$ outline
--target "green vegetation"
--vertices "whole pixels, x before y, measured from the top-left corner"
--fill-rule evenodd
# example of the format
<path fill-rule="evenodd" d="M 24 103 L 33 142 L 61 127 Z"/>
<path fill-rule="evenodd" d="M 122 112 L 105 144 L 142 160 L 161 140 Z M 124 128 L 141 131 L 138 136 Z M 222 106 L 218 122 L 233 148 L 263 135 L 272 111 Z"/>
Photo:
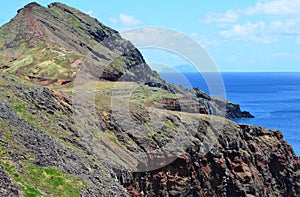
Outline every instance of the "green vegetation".
<path fill-rule="evenodd" d="M 154 132 L 152 127 L 151 127 L 146 123 L 144 123 L 143 126 L 147 129 L 148 133 L 148 138 L 151 140 L 153 140 L 153 136 Z"/>
<path fill-rule="evenodd" d="M 54 116 L 44 112 L 44 115 L 45 113 L 47 117 L 51 122 L 52 124 L 56 125 L 57 123 L 57 122 Z"/>
<path fill-rule="evenodd" d="M 10 67 L 10 68 L 6 70 L 7 72 L 12 73 L 16 73 L 18 71 L 26 69 L 27 65 L 28 66 L 32 65 L 37 62 L 36 61 L 35 57 L 31 56 L 26 56 L 25 58 L 19 61 L 15 61 Z"/>
<path fill-rule="evenodd" d="M 55 167 L 41 167 L 30 163 L 26 164 L 23 169 L 19 169 L 15 167 L 15 166 L 8 162 L 2 162 L 1 164 L 8 175 L 10 175 L 13 179 L 23 190 L 25 195 L 33 197 L 38 196 L 43 196 L 47 195 L 56 196 L 68 196 L 73 197 L 80 196 L 79 189 L 83 188 L 87 185 L 83 181 L 70 175 L 63 174 L 60 170 Z"/>
<path fill-rule="evenodd" d="M 105 136 L 117 145 L 122 148 L 125 148 L 125 146 L 121 144 L 114 132 L 109 130 L 105 130 L 104 133 Z"/>
<path fill-rule="evenodd" d="M 175 127 L 174 123 L 169 120 L 168 120 L 164 123 L 167 123 L 165 124 L 172 128 Z"/>
<path fill-rule="evenodd" d="M 155 137 L 158 139 L 168 139 L 169 137 L 169 135 L 165 132 L 157 132 L 159 133 L 155 134 Z"/>
<path fill-rule="evenodd" d="M 45 42 L 40 42 L 37 46 L 33 48 L 28 50 L 28 49 L 26 50 L 24 55 L 40 55 L 40 54 L 47 46 Z"/>
<path fill-rule="evenodd" d="M 81 27 L 82 25 L 82 23 L 75 17 L 76 16 L 67 12 L 65 12 L 62 10 L 54 6 L 52 8 L 51 6 L 50 12 L 51 10 L 52 14 L 56 16 L 56 17 L 63 18 L 70 24 L 72 24 L 73 27 Z"/>
<path fill-rule="evenodd" d="M 19 57 L 12 61 L 5 59 L 5 55 L 1 56 L 0 60 L 1 64 L 0 65 L 7 65 L 10 67 L 4 70 L 4 71 L 18 76 L 23 79 L 40 82 L 40 80 L 48 80 L 49 82 L 60 79 L 65 80 L 70 80 L 74 77 L 78 67 L 70 65 L 74 62 L 82 57 L 78 53 L 71 51 L 66 51 L 57 46 L 49 46 L 45 42 L 41 42 L 33 48 L 28 49 L 25 42 L 22 42 L 21 44 L 14 48 L 14 50 L 6 49 L 5 53 L 10 54 L 14 54 Z"/>
<path fill-rule="evenodd" d="M 5 159 L 8 158 L 9 158 L 8 151 L 7 147 L 6 147 L 5 143 L 11 141 L 13 139 L 11 133 L 9 129 L 10 129 L 7 123 L 5 122 L 1 119 L 0 120 L 0 136 L 2 136 L 3 141 L 0 141 L 0 162 Z"/>
<path fill-rule="evenodd" d="M 9 34 L 9 29 L 7 28 L 3 28 L 2 31 L 2 35 L 6 36 L 7 35 Z"/>
<path fill-rule="evenodd" d="M 27 100 L 29 91 L 37 90 L 38 92 L 42 90 L 37 86 L 30 83 L 25 82 L 12 76 L 8 74 L 4 74 L 9 80 L 4 78 L 0 78 L 0 88 L 1 90 L 0 99 L 10 105 L 11 109 L 18 115 L 34 127 L 45 133 L 46 133 L 54 137 L 54 138 L 65 146 L 77 152 L 81 152 L 83 151 L 77 148 L 73 144 L 68 141 L 62 140 L 66 138 L 71 139 L 72 132 L 70 131 L 70 127 L 63 128 L 58 125 L 65 125 L 66 120 L 69 120 L 72 114 L 63 112 L 59 109 L 52 111 L 44 107 L 37 108 L 35 103 L 31 103 L 30 104 L 31 100 Z M 0 121 L 0 130 L 3 138 L 8 140 L 12 138 L 10 131 L 15 128 L 11 127 L 5 127 L 6 123 Z M 16 80 L 19 85 L 18 90 L 15 85 L 15 84 Z M 60 107 L 60 103 L 54 103 L 59 107 Z M 8 100 L 6 94 L 10 96 Z"/>
<path fill-rule="evenodd" d="M 97 106 L 97 107 L 100 112 L 100 116 L 102 116 L 107 122 L 109 119 L 110 114 L 106 111 L 106 109 L 101 106 Z"/>
<path fill-rule="evenodd" d="M 131 101 L 134 102 L 140 103 L 142 104 L 151 103 L 165 99 L 169 98 L 172 99 L 176 99 L 180 97 L 180 95 L 171 93 L 165 90 L 164 90 L 157 88 L 153 88 L 146 86 L 138 86 L 134 91 L 131 96 Z"/>
<path fill-rule="evenodd" d="M 23 118 L 29 123 L 33 126 L 39 129 L 41 129 L 41 125 L 37 122 L 35 117 L 30 113 L 26 104 L 20 100 L 19 99 L 15 99 L 13 105 L 13 109 L 19 116 Z"/>
<path fill-rule="evenodd" d="M 41 52 L 39 59 L 40 62 L 46 61 L 50 59 L 54 58 L 58 56 L 58 54 L 53 51 L 48 50 L 44 50 L 46 51 Z"/>
<path fill-rule="evenodd" d="M 111 96 L 115 97 L 113 105 L 118 104 L 114 102 L 125 100 L 137 104 L 150 104 L 154 102 L 169 98 L 174 99 L 182 97 L 182 95 L 176 94 L 171 93 L 165 90 L 158 88 L 151 87 L 131 82 L 106 82 L 102 81 L 100 82 L 92 82 L 84 84 L 82 88 L 87 87 L 87 90 L 92 88 L 90 87 L 95 87 L 94 91 L 96 92 L 95 99 L 97 104 L 98 103 L 104 104 L 104 100 L 108 101 L 111 99 L 107 98 Z M 106 102 L 104 106 L 110 107 L 111 103 Z"/>
<path fill-rule="evenodd" d="M 118 70 L 122 72 L 126 71 L 125 70 L 125 68 L 126 62 L 124 57 L 120 57 L 112 61 L 109 65 L 110 66 L 117 69 Z"/>
<path fill-rule="evenodd" d="M 9 125 L 1 119 L 0 120 L 0 136 L 2 136 L 3 137 L 5 141 L 10 141 L 12 140 L 12 136 L 11 134 Z M 0 144 L 1 146 L 1 141 Z"/>
<path fill-rule="evenodd" d="M 47 191 L 53 193 L 53 196 L 80 196 L 79 189 L 80 188 L 84 187 L 85 184 L 79 179 L 62 173 L 58 169 L 54 167 L 48 168 L 43 168 L 32 164 L 28 164 L 26 168 L 26 174 L 28 178 L 28 179 L 32 181 L 33 185 L 39 189 Z"/>

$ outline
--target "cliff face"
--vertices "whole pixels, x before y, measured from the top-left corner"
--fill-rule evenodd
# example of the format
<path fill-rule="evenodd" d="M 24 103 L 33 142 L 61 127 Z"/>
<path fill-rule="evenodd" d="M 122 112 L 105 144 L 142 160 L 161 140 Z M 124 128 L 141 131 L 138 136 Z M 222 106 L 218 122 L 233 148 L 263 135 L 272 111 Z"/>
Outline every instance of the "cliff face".
<path fill-rule="evenodd" d="M 228 122 L 224 131 L 224 136 L 218 138 L 218 142 L 214 148 L 206 154 L 198 154 L 202 147 L 198 142 L 193 141 L 193 146 L 188 148 L 186 152 L 175 160 L 174 162 L 160 169 L 153 171 L 148 174 L 139 173 L 135 173 L 132 182 L 129 184 L 138 189 L 136 195 L 140 192 L 149 194 L 147 196 L 233 196 L 299 196 L 300 188 L 299 186 L 300 162 L 299 158 L 295 156 L 291 147 L 284 140 L 280 131 L 272 131 L 258 127 L 246 125 L 236 125 Z M 199 130 L 200 133 L 204 132 Z"/>
<path fill-rule="evenodd" d="M 1 93 L 0 110 L 1 108 L 0 121 L 1 169 L 1 178 L 7 182 L 2 182 L 1 193 L 13 196 L 16 195 L 37 196 L 49 194 L 56 196 L 79 196 L 79 194 L 87 196 L 102 196 L 105 194 L 114 194 L 113 189 L 109 192 L 111 186 L 117 185 L 115 189 L 120 194 L 125 192 L 121 186 L 114 182 L 104 164 L 109 162 L 100 161 L 108 159 L 109 155 L 105 156 L 99 161 L 100 157 L 96 158 L 91 149 L 76 127 L 73 117 L 71 108 L 68 104 L 61 102 L 47 89 L 29 84 L 21 81 L 8 75 L 1 74 L 0 81 Z M 94 145 L 93 148 L 101 150 L 104 147 Z"/>
<path fill-rule="evenodd" d="M 1 192 L 6 195 L 39 195 L 52 194 L 58 196 L 99 196 L 124 195 L 139 196 L 145 194 L 149 196 L 278 196 L 300 196 L 300 159 L 296 156 L 279 131 L 272 131 L 259 127 L 247 125 L 239 125 L 225 119 L 206 115 L 167 111 L 162 109 L 157 109 L 153 112 L 149 112 L 142 108 L 138 103 L 134 103 L 130 113 L 134 121 L 129 124 L 125 113 L 104 114 L 102 110 L 97 116 L 88 118 L 79 124 L 72 113 L 72 106 L 62 101 L 48 89 L 25 82 L 6 74 L 0 74 L 1 102 L 0 126 L 1 158 Z M 148 155 L 148 160 L 141 159 L 140 154 Z M 176 140 L 177 135 L 185 136 L 180 141 Z M 160 119 L 151 120 L 155 116 L 151 113 Z M 162 125 L 160 129 L 156 129 L 158 125 Z M 100 120 L 100 125 L 94 122 Z M 139 168 L 135 173 L 133 168 Z M 148 166 L 144 169 L 141 165 Z"/>
<path fill-rule="evenodd" d="M 280 132 L 249 125 L 239 125 L 227 119 L 210 114 L 220 115 L 226 113 L 228 118 L 247 117 L 251 115 L 240 111 L 239 106 L 219 99 L 210 97 L 197 89 L 186 89 L 168 84 L 149 68 L 136 48 L 129 42 L 122 39 L 118 33 L 79 11 L 59 3 L 55 3 L 46 8 L 32 2 L 19 11 L 17 16 L 1 28 L 0 53 L 0 66 L 2 71 L 0 78 L 0 195 L 8 196 L 137 196 L 300 196 L 300 160 L 286 142 Z M 92 75 L 94 80 L 86 82 L 84 76 L 80 83 L 74 81 L 79 70 Z M 14 30 L 12 34 L 5 33 L 7 29 Z"/>

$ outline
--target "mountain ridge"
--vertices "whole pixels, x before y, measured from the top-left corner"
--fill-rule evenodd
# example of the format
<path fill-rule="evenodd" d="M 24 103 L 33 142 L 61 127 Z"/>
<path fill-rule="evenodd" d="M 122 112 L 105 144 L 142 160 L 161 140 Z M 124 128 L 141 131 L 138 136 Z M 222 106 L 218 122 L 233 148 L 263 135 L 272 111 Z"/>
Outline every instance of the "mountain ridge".
<path fill-rule="evenodd" d="M 101 24 L 98 20 L 90 17 L 86 14 L 60 3 L 52 3 L 46 8 L 36 3 L 32 3 L 19 10 L 17 16 L 8 23 L 1 27 L 2 35 L 0 42 L 0 70 L 13 74 L 30 81 L 45 86 L 58 86 L 73 83 L 76 78 L 76 73 L 80 70 L 100 80 L 119 81 L 133 81 L 155 87 L 159 87 L 177 94 L 184 94 L 192 100 L 198 100 L 200 105 L 205 107 L 207 112 L 217 115 L 225 116 L 229 118 L 250 117 L 254 117 L 250 113 L 242 112 L 236 104 L 218 101 L 210 97 L 200 90 L 189 90 L 167 83 L 155 72 L 148 66 L 139 50 L 134 47 L 129 41 L 122 39 L 118 32 Z M 8 27 L 12 33 L 6 34 Z"/>
<path fill-rule="evenodd" d="M 251 116 L 245 112 L 241 112 L 239 106 L 217 98 L 210 97 L 198 89 L 186 89 L 164 82 L 146 63 L 138 50 L 128 41 L 122 39 L 116 31 L 104 26 L 84 13 L 60 3 L 51 3 L 47 9 L 34 2 L 19 10 L 17 16 L 1 28 L 0 47 L 0 151 L 0 181 L 0 192 L 7 196 L 43 196 L 47 195 L 60 196 L 296 196 L 300 195 L 300 161 L 289 144 L 284 139 L 280 131 L 274 131 L 256 126 L 237 124 L 223 117 L 225 112 L 228 118 Z M 84 77 L 78 82 L 75 76 L 80 74 Z M 13 34 L 6 34 L 9 29 Z M 87 80 L 90 75 L 93 80 Z"/>

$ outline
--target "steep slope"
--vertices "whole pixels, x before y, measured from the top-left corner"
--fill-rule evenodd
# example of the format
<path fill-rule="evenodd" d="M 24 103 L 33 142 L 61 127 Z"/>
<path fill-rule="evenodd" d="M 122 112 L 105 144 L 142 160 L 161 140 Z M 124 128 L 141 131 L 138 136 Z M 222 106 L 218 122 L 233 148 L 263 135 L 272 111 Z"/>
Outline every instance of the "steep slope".
<path fill-rule="evenodd" d="M 110 186 L 114 186 L 114 179 L 110 176 L 109 171 L 105 166 L 108 161 L 104 162 L 110 157 L 109 149 L 102 153 L 102 159 L 94 151 L 100 151 L 104 148 L 99 144 L 91 144 L 93 140 L 89 142 L 83 137 L 74 123 L 72 111 L 69 105 L 60 101 L 47 89 L 23 82 L 11 76 L 1 74 L 0 79 L 1 97 L 0 106 L 1 110 L 0 119 L 1 174 L 5 173 L 1 178 L 8 180 L 6 184 L 13 183 L 7 186 L 2 187 L 0 191 L 6 193 L 13 195 L 18 193 L 19 195 L 36 196 L 50 194 L 54 196 L 79 196 L 79 194 L 90 196 L 102 196 L 106 194 L 114 194 L 114 190 L 120 193 L 125 193 L 124 189 L 117 183 L 114 189 L 110 190 Z"/>
<path fill-rule="evenodd" d="M 254 126 L 237 124 L 227 119 L 209 114 L 221 115 L 225 113 L 228 118 L 250 116 L 240 111 L 239 106 L 216 98 L 212 98 L 197 89 L 188 90 L 166 83 L 146 64 L 138 50 L 129 42 L 122 39 L 118 33 L 77 10 L 56 2 L 45 8 L 32 2 L 20 10 L 17 16 L 1 28 L 0 54 L 1 60 L 0 91 L 0 195 L 9 196 L 205 196 L 300 196 L 300 160 L 284 139 L 280 132 Z"/>
<path fill-rule="evenodd" d="M 151 70 L 144 60 L 140 52 L 128 41 L 122 39 L 118 32 L 102 24 L 95 19 L 75 9 L 60 3 L 53 3 L 45 8 L 36 3 L 31 3 L 19 10 L 17 16 L 0 28 L 1 35 L 0 42 L 0 70 L 10 73 L 27 80 L 41 85 L 50 87 L 63 85 L 74 82 L 76 75 L 79 71 L 87 73 L 100 80 L 119 81 L 132 81 L 154 87 L 159 87 L 175 94 L 183 94 L 187 96 L 183 102 L 188 104 L 197 102 L 201 107 L 195 111 L 223 116 L 230 118 L 253 117 L 250 113 L 240 111 L 239 105 L 210 97 L 203 92 L 197 89 L 187 90 L 174 85 L 170 85 L 160 78 L 157 73 Z M 207 110 L 199 110 L 203 107 Z"/>
<path fill-rule="evenodd" d="M 285 142 L 280 131 L 271 131 L 260 127 L 245 125 L 238 125 L 226 121 L 226 125 L 213 149 L 206 154 L 201 155 L 201 150 L 205 144 L 201 143 L 202 138 L 197 138 L 192 141 L 191 147 L 188 147 L 186 152 L 170 164 L 160 169 L 152 171 L 148 174 L 144 173 L 135 173 L 131 182 L 127 183 L 127 188 L 131 187 L 136 188 L 137 193 L 146 193 L 150 196 L 226 196 L 230 197 L 253 196 L 293 196 L 295 197 L 300 195 L 300 159 L 294 153 L 290 145 Z M 205 127 L 210 126 L 200 121 L 199 124 Z M 197 130 L 202 134 L 202 128 Z"/>
<path fill-rule="evenodd" d="M 19 76 L 44 85 L 49 85 L 53 83 L 65 83 L 70 82 L 74 79 L 74 75 L 86 56 L 89 55 L 96 60 L 97 66 L 89 65 L 89 72 L 96 77 L 116 81 L 126 72 L 130 72 L 128 68 L 138 65 L 141 72 L 142 76 L 136 76 L 131 73 L 131 80 L 146 82 L 150 77 L 154 77 L 158 78 L 145 63 L 141 55 L 130 42 L 123 40 L 117 32 L 103 25 L 96 20 L 79 11 L 59 3 L 50 4 L 49 8 L 45 8 L 36 3 L 32 3 L 19 10 L 17 16 L 1 28 L 2 33 L 1 40 L 1 52 L 3 68 L 8 72 L 13 73 Z M 102 70 L 107 63 L 111 66 L 106 70 Z"/>
<path fill-rule="evenodd" d="M 245 125 L 239 125 L 222 118 L 204 115 L 158 109 L 149 112 L 141 105 L 141 101 L 135 99 L 130 110 L 131 121 L 127 118 L 128 114 L 121 111 L 104 111 L 106 99 L 100 99 L 96 115 L 88 108 L 84 108 L 84 113 L 93 114 L 79 120 L 72 113 L 73 107 L 67 103 L 60 100 L 48 89 L 25 82 L 7 74 L 0 74 L 0 106 L 1 110 L 0 119 L 0 138 L 1 158 L 0 179 L 4 180 L 0 192 L 8 196 L 20 195 L 35 196 L 45 195 L 62 196 L 124 196 L 128 195 L 137 196 L 144 194 L 151 196 L 300 196 L 300 160 L 294 153 L 291 146 L 287 144 L 279 131 L 271 131 L 260 127 Z M 103 90 L 110 86 L 112 82 L 98 82 L 100 87 L 98 94 L 103 94 Z M 122 82 L 121 86 L 138 85 L 134 83 Z M 75 110 L 75 114 L 81 114 L 82 112 Z M 123 101 L 116 99 L 116 104 Z M 142 158 L 146 155 L 148 159 Z"/>

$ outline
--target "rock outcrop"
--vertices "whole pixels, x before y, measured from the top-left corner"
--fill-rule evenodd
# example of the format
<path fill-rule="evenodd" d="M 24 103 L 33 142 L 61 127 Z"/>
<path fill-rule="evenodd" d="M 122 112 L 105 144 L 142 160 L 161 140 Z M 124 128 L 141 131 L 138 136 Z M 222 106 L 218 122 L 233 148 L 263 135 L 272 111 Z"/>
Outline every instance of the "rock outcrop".
<path fill-rule="evenodd" d="M 280 131 L 272 131 L 258 127 L 246 125 L 232 125 L 224 133 L 224 137 L 218 138 L 218 143 L 212 150 L 205 154 L 199 154 L 200 146 L 195 143 L 193 147 L 189 147 L 186 152 L 170 164 L 160 169 L 152 171 L 148 174 L 142 173 L 135 173 L 131 184 L 133 188 L 138 188 L 137 191 L 141 193 L 146 193 L 150 196 L 237 196 L 298 196 L 300 191 L 299 183 L 300 161 L 298 157 L 294 154 L 292 148 L 284 140 Z"/>
<path fill-rule="evenodd" d="M 128 41 L 123 40 L 118 33 L 75 9 L 59 3 L 53 3 L 46 9 L 34 2 L 19 10 L 17 16 L 1 28 L 2 36 L 0 42 L 0 112 L 0 196 L 181 196 L 300 196 L 300 160 L 291 147 L 284 139 L 280 131 L 273 131 L 257 126 L 237 124 L 226 118 L 251 117 L 249 113 L 240 111 L 239 106 L 207 95 L 198 89 L 186 89 L 166 83 L 146 64 L 138 50 Z M 85 73 L 93 73 L 92 78 L 97 80 L 74 84 L 74 80 L 80 66 Z M 4 32 L 9 28 L 15 32 L 9 35 Z M 81 59 L 87 51 L 91 58 Z M 108 68 L 102 65 L 110 62 Z"/>
<path fill-rule="evenodd" d="M 52 3 L 47 8 L 43 7 L 36 3 L 31 3 L 19 10 L 17 16 L 13 18 L 10 22 L 1 27 L 0 52 L 0 71 L 13 74 L 21 78 L 37 84 L 49 87 L 59 86 L 68 84 L 72 85 L 76 78 L 78 72 L 83 72 L 93 76 L 95 80 L 122 81 L 132 81 L 142 84 L 146 84 L 152 87 L 159 87 L 175 94 L 182 94 L 199 103 L 199 98 L 203 99 L 200 105 L 206 107 L 205 111 L 210 114 L 225 116 L 229 118 L 240 118 L 244 117 L 251 118 L 251 114 L 240 112 L 239 106 L 228 102 L 224 100 L 216 100 L 211 98 L 203 92 L 199 90 L 189 90 L 180 88 L 169 84 L 160 78 L 158 74 L 152 70 L 146 63 L 140 52 L 129 41 L 122 39 L 118 32 L 104 25 L 95 19 L 75 9 L 60 3 Z"/>
<path fill-rule="evenodd" d="M 239 125 L 229 120 L 211 115 L 170 111 L 163 109 L 148 110 L 138 103 L 133 103 L 129 113 L 132 119 L 128 118 L 128 114 L 122 111 L 99 111 L 98 116 L 90 116 L 79 121 L 72 113 L 72 106 L 46 88 L 30 84 L 6 74 L 0 74 L 0 101 L 1 112 L 0 117 L 1 172 L 0 177 L 3 188 L 0 192 L 10 197 L 19 194 L 31 195 L 33 191 L 38 194 L 44 195 L 50 193 L 58 195 L 69 196 L 67 187 L 73 188 L 79 194 L 87 196 L 144 196 L 198 196 L 300 196 L 300 160 L 286 142 L 279 131 L 272 131 L 261 127 L 246 125 Z M 54 168 L 60 173 L 64 184 L 70 181 L 71 185 L 62 184 L 59 190 L 53 191 L 49 190 L 56 183 L 49 180 L 56 175 L 47 175 Z M 40 182 L 33 182 L 30 174 L 40 170 L 43 177 L 36 177 Z M 146 155 L 148 160 L 141 159 Z M 88 114 L 90 109 L 84 109 Z M 73 111 L 79 114 L 83 112 Z"/>

